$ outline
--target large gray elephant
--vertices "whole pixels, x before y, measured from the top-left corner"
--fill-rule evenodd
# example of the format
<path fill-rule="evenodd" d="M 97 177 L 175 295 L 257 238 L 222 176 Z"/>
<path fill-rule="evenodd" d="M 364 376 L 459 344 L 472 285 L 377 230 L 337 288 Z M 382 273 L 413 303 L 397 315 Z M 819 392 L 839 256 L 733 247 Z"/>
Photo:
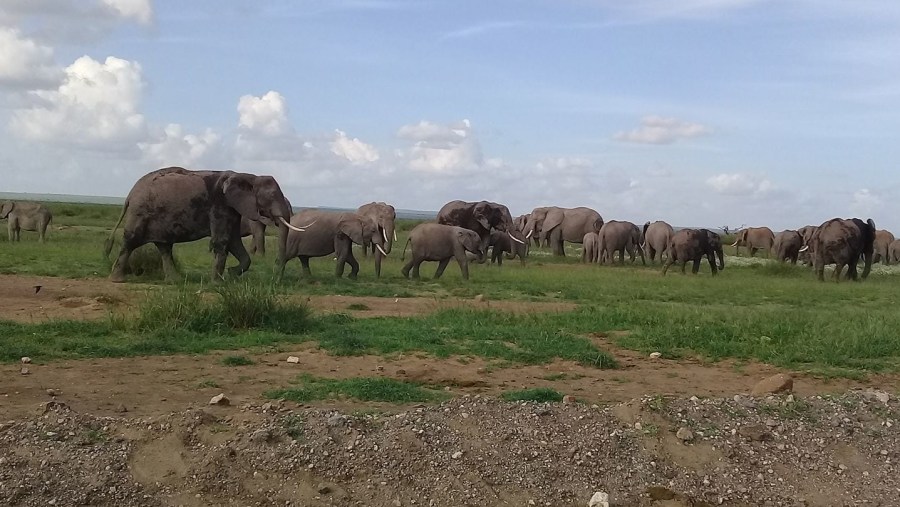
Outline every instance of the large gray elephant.
<path fill-rule="evenodd" d="M 251 255 L 256 255 L 265 256 L 265 245 L 266 231 L 267 227 L 278 227 L 278 225 L 265 217 L 260 217 L 260 220 L 251 220 L 242 216 L 241 221 L 241 238 L 251 236 L 250 248 L 249 251 Z M 293 207 L 289 201 L 285 199 L 288 210 L 292 213 Z M 291 220 L 289 215 L 286 219 Z"/>
<path fill-rule="evenodd" d="M 5 201 L 0 208 L 0 219 L 8 219 L 8 233 L 9 241 L 20 241 L 20 230 L 35 231 L 38 233 L 38 239 L 40 243 L 45 240 L 47 228 L 52 220 L 52 213 L 45 205 L 35 202 Z"/>
<path fill-rule="evenodd" d="M 587 232 L 582 239 L 582 254 L 581 263 L 595 263 L 599 262 L 599 243 L 600 245 L 599 234 L 594 232 Z"/>
<path fill-rule="evenodd" d="M 892 260 L 889 254 L 889 248 L 891 243 L 896 239 L 892 233 L 886 230 L 878 230 L 875 235 L 875 239 L 873 247 L 873 263 L 880 262 L 889 266 Z"/>
<path fill-rule="evenodd" d="M 803 239 L 800 233 L 794 230 L 784 230 L 775 235 L 773 246 L 773 252 L 776 258 L 779 262 L 783 262 L 790 260 L 792 264 L 796 264 L 798 260 L 800 250 L 803 246 Z"/>
<path fill-rule="evenodd" d="M 474 231 L 479 236 L 481 243 L 481 251 L 486 253 L 489 245 L 491 229 L 495 229 L 507 233 L 514 242 L 521 242 L 522 240 L 514 237 L 512 233 L 515 229 L 512 217 L 506 205 L 486 201 L 470 202 L 456 200 L 446 203 L 439 211 L 437 217 L 437 224 L 458 226 Z M 486 260 L 486 255 L 476 261 L 483 264 Z"/>
<path fill-rule="evenodd" d="M 651 223 L 649 221 L 644 224 L 643 229 L 644 242 L 643 248 L 647 257 L 651 263 L 655 261 L 657 255 L 659 255 L 660 262 L 662 262 L 664 254 L 668 255 L 667 251 L 670 240 L 675 233 L 673 227 L 664 221 L 656 221 Z"/>
<path fill-rule="evenodd" d="M 504 255 L 507 259 L 512 260 L 518 257 L 522 265 L 525 265 L 526 259 L 528 252 L 528 242 L 519 230 L 513 231 L 512 235 L 519 238 L 522 242 L 515 242 L 511 240 L 509 235 L 500 231 L 495 230 L 491 232 L 489 244 L 491 251 L 491 264 L 496 263 L 501 267 Z"/>
<path fill-rule="evenodd" d="M 834 279 L 839 282 L 844 266 L 848 267 L 847 276 L 854 280 L 858 279 L 857 267 L 860 257 L 863 257 L 864 263 L 863 279 L 867 278 L 871 270 L 873 257 L 876 228 L 874 221 L 870 218 L 865 222 L 858 218 L 848 219 L 835 218 L 825 222 L 818 227 L 808 245 L 804 249 L 808 248 L 814 261 L 816 275 L 819 280 L 824 281 L 824 265 L 829 264 L 835 264 Z"/>
<path fill-rule="evenodd" d="M 620 255 L 620 263 L 624 264 L 626 250 L 629 254 L 632 264 L 635 260 L 635 252 L 639 253 L 643 264 L 646 265 L 643 249 L 639 246 L 643 243 L 641 229 L 631 222 L 612 220 L 603 225 L 599 232 L 599 243 L 598 248 L 599 262 L 604 263 L 608 261 L 610 264 L 614 263 L 614 256 L 617 251 Z"/>
<path fill-rule="evenodd" d="M 764 250 L 766 257 L 768 257 L 774 244 L 774 234 L 769 227 L 751 227 L 739 230 L 736 234 L 735 242 L 731 246 L 735 247 L 735 256 L 739 255 L 740 246 L 746 246 L 752 258 L 758 250 Z"/>
<path fill-rule="evenodd" d="M 289 232 L 284 256 L 278 262 L 279 277 L 283 276 L 286 260 L 296 257 L 300 259 L 304 276 L 310 277 L 309 258 L 336 255 L 335 276 L 339 278 L 343 276 L 345 265 L 349 265 L 352 269 L 347 278 L 356 279 L 359 271 L 359 264 L 352 253 L 352 244 L 362 245 L 368 241 L 375 245 L 376 249 L 385 255 L 383 249 L 384 242 L 382 233 L 375 221 L 368 217 L 353 212 L 333 212 L 308 209 L 297 213 L 292 218 L 292 224 L 299 226 L 306 223 L 303 233 Z"/>
<path fill-rule="evenodd" d="M 381 249 L 388 254 L 392 251 L 393 244 L 397 239 L 395 226 L 396 218 L 396 210 L 393 206 L 384 202 L 372 202 L 358 207 L 357 213 L 361 215 L 369 218 L 375 222 L 384 241 Z M 367 257 L 370 249 L 376 257 L 376 276 L 380 278 L 381 266 L 381 261 L 377 258 L 383 255 L 376 247 L 374 243 L 367 241 L 363 246 L 363 256 Z"/>
<path fill-rule="evenodd" d="M 439 278 L 443 273 L 450 260 L 455 258 L 460 266 L 463 279 L 469 280 L 467 252 L 474 253 L 479 259 L 486 258 L 480 238 L 476 232 L 462 227 L 431 223 L 424 223 L 415 227 L 410 233 L 402 253 L 401 260 L 405 259 L 406 248 L 411 244 L 411 260 L 405 264 L 401 271 L 404 277 L 408 278 L 411 268 L 414 278 L 419 278 L 419 269 L 422 261 L 438 261 L 439 264 L 433 279 Z"/>
<path fill-rule="evenodd" d="M 804 247 L 808 247 L 813 235 L 818 228 L 818 226 L 808 225 L 798 229 L 797 231 L 800 235 L 802 240 L 802 244 L 798 259 L 811 268 L 814 265 L 808 248 L 804 249 Z"/>
<path fill-rule="evenodd" d="M 894 240 L 889 246 L 889 251 L 888 256 L 889 254 L 890 261 L 895 263 L 900 262 L 900 240 Z"/>
<path fill-rule="evenodd" d="M 581 243 L 586 233 L 591 232 L 599 233 L 600 229 L 603 225 L 603 219 L 597 211 L 586 207 L 567 208 L 553 207 L 540 207 L 533 210 L 525 230 L 526 237 L 539 236 L 539 241 L 549 241 L 553 254 L 559 256 L 565 256 L 564 242 Z"/>
<path fill-rule="evenodd" d="M 681 271 L 685 272 L 686 262 L 693 261 L 692 273 L 697 275 L 702 258 L 705 254 L 710 265 L 712 275 L 716 275 L 719 270 L 723 270 L 725 266 L 723 250 L 720 235 L 706 229 L 683 229 L 676 232 L 670 241 L 668 249 L 668 258 L 663 267 L 662 275 L 666 274 L 669 267 L 676 262 L 681 263 Z M 717 267 L 715 261 L 717 255 L 719 259 L 719 266 Z"/>
<path fill-rule="evenodd" d="M 193 241 L 210 236 L 210 248 L 214 256 L 212 274 L 214 279 L 222 278 L 228 253 L 239 259 L 239 265 L 230 269 L 237 276 L 249 268 L 251 260 L 241 240 L 240 225 L 242 216 L 255 221 L 265 218 L 279 224 L 279 257 L 283 258 L 289 228 L 300 232 L 304 229 L 292 226 L 286 221 L 290 214 L 285 198 L 277 182 L 273 177 L 227 171 L 191 171 L 176 166 L 152 171 L 139 179 L 127 196 L 122 212 L 106 243 L 105 253 L 108 257 L 112 248 L 115 232 L 124 219 L 123 245 L 110 273 L 111 282 L 124 282 L 129 256 L 133 250 L 147 243 L 154 243 L 162 258 L 164 273 L 169 280 L 176 274 L 172 250 L 173 244 Z"/>

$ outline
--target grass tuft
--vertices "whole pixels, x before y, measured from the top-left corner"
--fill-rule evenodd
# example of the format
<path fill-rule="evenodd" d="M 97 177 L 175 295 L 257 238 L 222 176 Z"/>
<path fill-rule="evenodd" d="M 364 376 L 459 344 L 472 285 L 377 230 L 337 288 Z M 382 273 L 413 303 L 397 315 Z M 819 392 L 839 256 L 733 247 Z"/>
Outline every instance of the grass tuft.
<path fill-rule="evenodd" d="M 516 401 L 547 402 L 561 402 L 563 398 L 562 394 L 551 388 L 534 388 L 530 389 L 504 392 L 500 396 L 500 398 L 507 401 Z"/>
<path fill-rule="evenodd" d="M 267 391 L 264 395 L 272 399 L 281 399 L 304 403 L 312 401 L 344 397 L 364 401 L 386 402 L 393 403 L 407 403 L 437 401 L 446 397 L 443 393 L 426 389 L 417 384 L 410 383 L 388 378 L 366 378 L 362 377 L 343 379 L 331 379 L 317 378 L 307 375 L 302 375 L 297 382 L 297 387 Z"/>
<path fill-rule="evenodd" d="M 254 364 L 253 360 L 244 356 L 234 355 L 230 355 L 222 358 L 221 363 L 226 366 L 245 366 Z"/>

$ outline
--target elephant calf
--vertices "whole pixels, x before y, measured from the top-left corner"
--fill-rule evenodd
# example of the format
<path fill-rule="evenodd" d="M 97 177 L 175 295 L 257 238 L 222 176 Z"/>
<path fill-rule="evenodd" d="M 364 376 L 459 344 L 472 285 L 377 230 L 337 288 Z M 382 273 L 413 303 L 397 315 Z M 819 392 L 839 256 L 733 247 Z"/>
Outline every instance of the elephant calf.
<path fill-rule="evenodd" d="M 792 264 L 796 264 L 798 260 L 803 243 L 803 239 L 800 233 L 794 230 L 785 230 L 775 235 L 773 250 L 779 262 L 784 262 L 790 260 Z"/>
<path fill-rule="evenodd" d="M 642 247 L 642 230 L 632 223 L 627 221 L 620 221 L 612 220 L 604 224 L 599 231 L 598 262 L 605 262 L 614 263 L 614 254 L 619 251 L 620 257 L 620 263 L 624 264 L 625 253 L 628 252 L 631 262 L 635 261 L 636 252 L 640 254 L 642 264 L 647 265 Z"/>
<path fill-rule="evenodd" d="M 523 237 L 520 231 L 515 231 L 511 234 L 520 236 L 521 243 L 512 241 L 507 233 L 496 230 L 491 232 L 489 243 L 489 247 L 491 247 L 491 264 L 496 263 L 501 267 L 504 255 L 506 253 L 506 258 L 511 260 L 518 257 L 524 266 L 528 250 L 528 246 L 527 239 Z"/>
<path fill-rule="evenodd" d="M 401 256 L 401 260 L 405 259 L 406 247 L 411 244 L 411 260 L 405 264 L 401 271 L 407 279 L 412 268 L 413 278 L 419 278 L 419 269 L 422 261 L 438 261 L 439 264 L 433 279 L 439 278 L 443 273 L 451 258 L 455 258 L 459 264 L 463 279 L 469 280 L 467 252 L 475 254 L 479 259 L 484 259 L 485 255 L 479 235 L 474 231 L 460 227 L 433 223 L 425 223 L 417 226 L 411 231 Z"/>
<path fill-rule="evenodd" d="M 599 235 L 595 232 L 588 232 L 583 236 L 582 241 L 583 248 L 582 253 L 582 263 L 595 263 L 599 262 Z"/>
<path fill-rule="evenodd" d="M 724 256 L 720 236 L 706 229 L 682 229 L 674 234 L 668 246 L 668 252 L 669 256 L 663 268 L 662 274 L 665 275 L 669 267 L 676 262 L 681 263 L 682 274 L 685 272 L 686 262 L 693 261 L 692 273 L 698 273 L 702 257 L 706 256 L 711 268 L 712 275 L 716 275 L 718 270 L 724 269 Z M 715 255 L 718 255 L 720 264 L 718 269 L 715 262 Z"/>
<path fill-rule="evenodd" d="M 8 219 L 8 227 L 9 241 L 20 241 L 20 230 L 36 231 L 38 234 L 39 242 L 43 242 L 45 238 L 46 230 L 52 220 L 52 215 L 49 209 L 42 204 L 31 202 L 22 202 L 6 201 L 0 207 L 0 219 Z"/>

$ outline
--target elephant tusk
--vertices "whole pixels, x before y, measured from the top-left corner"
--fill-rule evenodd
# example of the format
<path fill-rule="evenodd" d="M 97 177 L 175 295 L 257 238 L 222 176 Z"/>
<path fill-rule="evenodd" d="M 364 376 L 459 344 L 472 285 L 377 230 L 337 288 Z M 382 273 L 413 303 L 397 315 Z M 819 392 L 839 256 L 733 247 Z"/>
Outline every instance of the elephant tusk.
<path fill-rule="evenodd" d="M 739 244 L 738 243 L 737 241 L 731 245 L 729 246 L 735 247 Z"/>
<path fill-rule="evenodd" d="M 383 229 L 382 228 L 382 233 L 385 241 L 386 243 L 389 242 L 388 237 L 385 230 Z"/>
<path fill-rule="evenodd" d="M 509 237 L 516 242 L 520 244 L 525 244 L 524 242 L 516 238 L 510 233 L 508 232 Z"/>
<path fill-rule="evenodd" d="M 809 246 L 807 245 L 803 247 L 798 251 L 801 253 L 807 251 L 809 248 Z"/>
<path fill-rule="evenodd" d="M 376 247 L 381 254 L 385 256 L 385 257 L 389 255 L 384 251 L 380 245 L 376 244 Z"/>
<path fill-rule="evenodd" d="M 531 232 L 530 230 L 526 236 L 526 239 L 530 239 L 530 238 L 532 235 L 534 231 L 532 230 Z"/>
<path fill-rule="evenodd" d="M 292 225 L 282 217 L 279 217 L 279 220 L 290 229 L 295 231 L 298 232 L 305 232 L 306 229 L 314 224 L 318 220 L 315 220 L 309 224 L 306 225 L 302 227 L 297 227 Z"/>
<path fill-rule="evenodd" d="M 393 239 L 396 243 L 397 240 L 397 237 L 395 229 L 393 232 Z"/>

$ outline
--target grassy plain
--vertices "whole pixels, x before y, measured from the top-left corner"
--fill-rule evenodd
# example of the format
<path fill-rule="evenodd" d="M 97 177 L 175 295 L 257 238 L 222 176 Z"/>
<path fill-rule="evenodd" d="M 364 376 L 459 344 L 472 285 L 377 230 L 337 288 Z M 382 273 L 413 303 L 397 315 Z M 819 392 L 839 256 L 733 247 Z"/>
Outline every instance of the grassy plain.
<path fill-rule="evenodd" d="M 359 280 L 335 279 L 331 257 L 312 261 L 313 278 L 303 279 L 298 260 L 290 261 L 283 283 L 273 285 L 274 256 L 255 260 L 252 269 L 240 281 L 216 288 L 207 283 L 212 261 L 205 240 L 174 247 L 184 281 L 165 285 L 155 271 L 133 279 L 132 283 L 162 286 L 134 315 L 114 315 L 97 322 L 0 323 L 0 361 L 14 361 L 25 354 L 42 361 L 62 358 L 205 352 L 216 349 L 238 349 L 312 341 L 333 354 L 393 354 L 416 350 L 440 357 L 455 355 L 486 357 L 506 364 L 547 362 L 559 358 L 604 368 L 618 365 L 590 336 L 603 335 L 620 346 L 645 352 L 658 351 L 667 357 L 699 356 L 711 360 L 734 358 L 835 375 L 859 376 L 872 371 L 900 371 L 900 311 L 900 271 L 878 267 L 866 282 L 818 283 L 808 268 L 745 258 L 726 257 L 726 270 L 712 278 L 704 264 L 699 276 L 660 275 L 659 265 L 587 266 L 579 264 L 573 248 L 565 260 L 535 250 L 526 267 L 508 260 L 503 266 L 471 265 L 471 280 L 465 283 L 452 263 L 441 280 L 428 279 L 436 265 L 423 265 L 424 280 L 406 280 L 400 274 L 400 255 L 411 223 L 403 223 L 399 231 L 400 239 L 384 266 L 382 279 L 375 279 L 372 263 L 357 255 L 362 265 Z M 49 242 L 39 246 L 33 233 L 23 232 L 20 244 L 0 243 L 0 273 L 85 278 L 105 278 L 112 262 L 102 256 L 102 247 L 122 208 L 102 205 L 51 204 L 55 218 Z M 420 317 L 355 319 L 345 315 L 314 315 L 302 307 L 296 296 L 332 294 L 389 297 L 469 298 L 479 294 L 490 300 L 545 301 L 565 300 L 579 304 L 572 312 L 522 315 L 482 309 L 454 309 Z M 243 313 L 250 299 L 273 305 L 256 311 L 276 317 L 235 322 L 232 316 Z M 270 236 L 270 252 L 275 252 L 275 238 Z"/>

